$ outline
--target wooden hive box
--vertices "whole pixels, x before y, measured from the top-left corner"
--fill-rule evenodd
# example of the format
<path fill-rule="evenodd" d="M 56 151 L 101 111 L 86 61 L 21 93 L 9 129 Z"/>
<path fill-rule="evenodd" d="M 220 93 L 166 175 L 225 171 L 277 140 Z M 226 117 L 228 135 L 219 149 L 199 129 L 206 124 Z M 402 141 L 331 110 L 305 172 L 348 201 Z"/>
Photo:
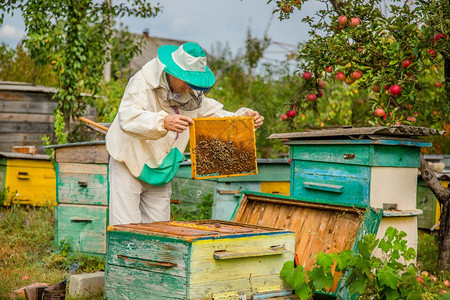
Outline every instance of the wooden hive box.
<path fill-rule="evenodd" d="M 6 205 L 10 205 L 14 203 L 23 204 L 27 204 L 36 206 L 55 205 L 56 201 L 55 176 L 55 171 L 48 155 L 36 154 L 15 153 L 11 152 L 0 152 L 0 199 L 4 200 L 1 204 Z"/>
<path fill-rule="evenodd" d="M 257 174 L 256 142 L 253 117 L 226 117 L 222 118 L 194 118 L 194 124 L 190 126 L 190 145 L 192 168 L 192 178 L 197 179 L 201 179 L 236 176 L 251 175 Z"/>
<path fill-rule="evenodd" d="M 105 291 L 107 299 L 237 299 L 272 290 L 283 290 L 289 294 L 290 290 L 279 276 L 282 267 L 286 261 L 293 259 L 295 237 L 293 232 L 287 230 L 218 220 L 207 220 L 205 221 L 171 221 L 146 224 L 133 224 L 109 226 L 107 236 L 107 253 L 105 275 Z"/>
<path fill-rule="evenodd" d="M 55 149 L 56 172 L 57 204 L 55 211 L 55 245 L 65 241 L 75 250 L 80 252 L 102 256 L 106 254 L 106 230 L 108 223 L 109 190 L 108 185 L 108 155 L 104 141 L 74 143 L 50 146 Z"/>
<path fill-rule="evenodd" d="M 321 252 L 328 253 L 339 252 L 348 249 L 357 250 L 356 244 L 368 233 L 377 233 L 383 212 L 373 208 L 354 205 L 337 205 L 330 203 L 322 203 L 303 201 L 297 198 L 246 191 L 242 195 L 231 220 L 235 222 L 286 229 L 295 232 L 295 249 L 301 265 L 308 270 L 312 269 L 317 254 Z M 339 273 L 334 273 L 334 281 L 332 286 L 326 294 L 339 297 L 339 299 L 350 299 L 347 291 L 339 289 L 345 284 Z"/>

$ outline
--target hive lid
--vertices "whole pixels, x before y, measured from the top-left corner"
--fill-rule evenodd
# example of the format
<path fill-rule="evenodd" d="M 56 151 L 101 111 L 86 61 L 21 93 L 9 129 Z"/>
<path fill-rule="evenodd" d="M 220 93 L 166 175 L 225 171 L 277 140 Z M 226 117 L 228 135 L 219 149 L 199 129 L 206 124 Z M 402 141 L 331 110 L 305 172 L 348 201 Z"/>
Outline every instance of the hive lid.
<path fill-rule="evenodd" d="M 241 223 L 285 229 L 295 232 L 296 237 L 295 241 L 296 251 L 300 262 L 307 270 L 311 270 L 317 254 L 321 252 L 328 253 L 339 252 L 348 249 L 357 250 L 356 244 L 368 233 L 377 233 L 382 215 L 382 210 L 362 206 L 348 205 L 337 205 L 330 203 L 319 203 L 306 201 L 296 198 L 278 195 L 243 191 L 231 221 Z M 333 293 L 344 283 L 340 281 L 341 274 L 335 272 L 333 285 L 329 291 Z"/>
<path fill-rule="evenodd" d="M 199 220 L 197 221 L 171 221 L 157 222 L 145 224 L 129 224 L 108 226 L 108 231 L 123 231 L 140 233 L 141 234 L 166 236 L 175 237 L 188 240 L 193 240 L 206 237 L 220 238 L 221 237 L 229 237 L 235 235 L 248 235 L 274 233 L 288 232 L 288 230 L 263 226 L 218 220 Z"/>
<path fill-rule="evenodd" d="M 0 158 L 2 157 L 16 159 L 25 159 L 42 160 L 46 160 L 50 161 L 50 157 L 49 155 L 39 154 L 28 154 L 24 153 L 4 152 L 0 152 Z"/>
<path fill-rule="evenodd" d="M 335 137 L 356 139 L 362 139 L 367 138 L 376 139 L 393 137 L 406 139 L 411 138 L 415 139 L 419 136 L 442 135 L 446 132 L 444 131 L 439 131 L 433 128 L 398 125 L 388 127 L 368 127 L 354 128 L 350 126 L 340 128 L 313 130 L 305 130 L 301 132 L 281 133 L 275 133 L 270 135 L 267 139 L 292 139 L 331 138 Z"/>
<path fill-rule="evenodd" d="M 256 143 L 253 117 L 226 117 L 222 118 L 193 118 L 194 123 L 190 127 L 190 146 L 191 156 L 192 178 L 199 179 L 252 175 L 258 174 L 257 168 L 256 147 Z"/>

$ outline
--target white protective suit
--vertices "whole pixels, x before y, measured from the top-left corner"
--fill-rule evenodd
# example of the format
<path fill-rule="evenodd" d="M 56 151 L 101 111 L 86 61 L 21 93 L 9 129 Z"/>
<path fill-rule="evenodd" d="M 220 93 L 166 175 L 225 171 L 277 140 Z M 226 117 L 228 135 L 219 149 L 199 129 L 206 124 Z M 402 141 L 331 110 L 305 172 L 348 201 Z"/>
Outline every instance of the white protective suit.
<path fill-rule="evenodd" d="M 160 187 L 166 186 L 173 178 L 184 158 L 183 154 L 189 141 L 189 129 L 179 134 L 164 128 L 164 120 L 167 115 L 175 114 L 177 110 L 169 106 L 166 100 L 169 87 L 165 78 L 164 65 L 156 57 L 143 66 L 129 81 L 120 104 L 117 115 L 106 135 L 106 147 L 110 155 L 116 162 L 123 163 L 132 175 L 147 184 L 146 190 L 153 186 Z M 204 97 L 201 106 L 197 109 L 190 111 L 179 110 L 180 114 L 193 118 L 200 117 L 216 117 L 241 116 L 251 109 L 243 108 L 234 113 L 224 110 L 222 104 L 213 99 Z M 122 193 L 127 191 L 115 191 L 111 185 L 110 211 L 114 210 L 114 198 L 117 193 Z M 120 180 L 120 174 L 114 174 L 115 178 Z M 168 198 L 163 200 L 169 204 L 170 192 Z M 122 198 L 128 197 L 122 194 Z"/>

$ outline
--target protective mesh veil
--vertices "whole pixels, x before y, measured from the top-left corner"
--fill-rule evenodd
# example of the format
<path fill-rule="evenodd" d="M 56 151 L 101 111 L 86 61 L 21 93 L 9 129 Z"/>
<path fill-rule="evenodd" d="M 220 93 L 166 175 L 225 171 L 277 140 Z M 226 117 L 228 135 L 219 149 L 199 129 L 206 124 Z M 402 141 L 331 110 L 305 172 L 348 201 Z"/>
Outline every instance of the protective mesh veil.
<path fill-rule="evenodd" d="M 167 96 L 167 100 L 170 106 L 186 111 L 191 111 L 200 108 L 203 100 L 204 98 L 204 93 L 200 91 L 197 91 L 191 90 L 188 92 L 184 92 L 186 93 L 180 94 L 172 93 L 168 91 Z"/>

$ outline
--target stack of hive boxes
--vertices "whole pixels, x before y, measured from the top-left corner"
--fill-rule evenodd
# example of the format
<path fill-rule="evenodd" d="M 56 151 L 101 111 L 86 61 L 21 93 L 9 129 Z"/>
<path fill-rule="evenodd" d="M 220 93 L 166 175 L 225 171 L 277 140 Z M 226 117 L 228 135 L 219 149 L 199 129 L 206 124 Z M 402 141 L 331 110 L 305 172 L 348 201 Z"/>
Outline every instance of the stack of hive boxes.
<path fill-rule="evenodd" d="M 55 150 L 57 197 L 57 205 L 55 211 L 55 245 L 67 241 L 74 250 L 91 254 L 106 255 L 106 229 L 108 222 L 108 155 L 104 141 L 93 142 L 77 143 L 54 146 Z"/>
<path fill-rule="evenodd" d="M 292 159 L 291 172 L 291 196 L 298 197 L 309 201 L 368 206 L 384 210 L 377 238 L 381 238 L 387 228 L 391 226 L 407 233 L 407 245 L 417 250 L 418 235 L 417 224 L 417 216 L 423 212 L 416 208 L 417 179 L 418 169 L 420 165 L 420 147 L 430 147 L 430 143 L 426 141 L 401 137 L 371 136 L 360 139 L 344 136 L 345 130 L 335 131 L 337 135 L 333 137 L 329 130 L 326 137 L 320 135 L 320 130 L 314 137 L 314 133 L 298 133 L 286 143 L 290 146 L 290 154 Z M 364 129 L 348 129 L 357 136 L 358 130 L 364 133 Z"/>

